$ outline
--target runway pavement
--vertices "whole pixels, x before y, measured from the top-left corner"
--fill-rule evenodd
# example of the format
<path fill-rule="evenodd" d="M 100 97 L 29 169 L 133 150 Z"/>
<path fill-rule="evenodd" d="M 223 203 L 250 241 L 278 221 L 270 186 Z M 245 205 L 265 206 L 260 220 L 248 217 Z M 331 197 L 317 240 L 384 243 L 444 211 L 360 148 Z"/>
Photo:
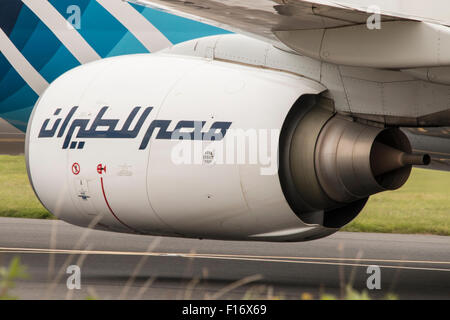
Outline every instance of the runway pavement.
<path fill-rule="evenodd" d="M 268 298 L 299 299 L 308 295 L 317 298 L 323 293 L 340 296 L 346 284 L 351 283 L 357 291 L 366 290 L 372 298 L 382 298 L 392 292 L 400 299 L 450 299 L 450 237 L 419 235 L 373 234 L 367 233 L 339 233 L 324 239 L 299 243 L 236 242 L 138 236 L 89 230 L 73 226 L 60 221 L 0 218 L 0 266 L 6 266 L 13 257 L 19 256 L 28 269 L 30 279 L 18 281 L 12 293 L 22 299 L 85 299 L 90 296 L 102 299 L 215 299 Z M 368 276 L 367 269 L 369 265 L 379 265 L 381 272 L 381 290 L 367 290 L 366 283 Z M 81 290 L 68 290 L 66 282 L 70 274 L 65 274 L 68 265 L 79 265 L 81 273 Z"/>

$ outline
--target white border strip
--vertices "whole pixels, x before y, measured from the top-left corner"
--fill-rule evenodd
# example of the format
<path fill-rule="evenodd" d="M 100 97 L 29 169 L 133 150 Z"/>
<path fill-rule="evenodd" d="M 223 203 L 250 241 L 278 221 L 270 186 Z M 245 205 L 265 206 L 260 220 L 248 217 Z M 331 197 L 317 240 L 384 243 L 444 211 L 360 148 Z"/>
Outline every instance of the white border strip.
<path fill-rule="evenodd" d="M 78 61 L 82 64 L 101 59 L 99 55 L 61 14 L 46 0 L 22 0 L 23 3 L 41 19 L 43 23 L 47 26 Z"/>
<path fill-rule="evenodd" d="M 142 15 L 128 3 L 121 0 L 95 0 L 120 22 L 143 44 L 145 48 L 151 52 L 155 52 L 172 46 L 172 43 L 155 27 Z M 27 0 L 31 2 L 35 0 Z"/>
<path fill-rule="evenodd" d="M 40 96 L 48 86 L 49 84 L 40 74 L 28 61 L 22 54 L 15 46 L 1 28 L 0 31 L 0 50 L 9 62 L 30 87 Z"/>

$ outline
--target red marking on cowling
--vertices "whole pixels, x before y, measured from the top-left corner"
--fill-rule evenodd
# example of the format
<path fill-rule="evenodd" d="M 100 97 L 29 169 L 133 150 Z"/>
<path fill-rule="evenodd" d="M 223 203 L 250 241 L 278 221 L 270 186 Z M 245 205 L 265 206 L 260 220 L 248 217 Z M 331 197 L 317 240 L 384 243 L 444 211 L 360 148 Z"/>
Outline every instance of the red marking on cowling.
<path fill-rule="evenodd" d="M 103 196 L 106 204 L 110 212 L 116 220 L 124 226 L 133 231 L 136 233 L 138 233 L 140 232 L 128 225 L 124 222 L 115 214 L 110 205 L 107 199 L 106 193 L 105 190 L 103 178 L 101 177 L 100 179 Z"/>
<path fill-rule="evenodd" d="M 74 175 L 78 175 L 79 174 L 81 169 L 80 170 L 80 165 L 78 163 L 74 163 L 72 166 L 72 172 Z"/>
<path fill-rule="evenodd" d="M 100 163 L 97 167 L 97 170 L 98 174 L 106 173 L 106 165 L 104 166 L 101 164 Z"/>

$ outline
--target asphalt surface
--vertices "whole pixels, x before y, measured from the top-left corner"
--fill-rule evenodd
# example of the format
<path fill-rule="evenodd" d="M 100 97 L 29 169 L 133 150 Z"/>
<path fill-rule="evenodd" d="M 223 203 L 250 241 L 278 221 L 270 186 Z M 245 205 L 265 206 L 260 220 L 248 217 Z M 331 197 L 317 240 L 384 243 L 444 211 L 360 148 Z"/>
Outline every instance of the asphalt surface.
<path fill-rule="evenodd" d="M 24 152 L 25 138 L 25 134 L 20 131 L 4 120 L 0 118 L 0 155 L 16 155 L 23 154 Z"/>
<path fill-rule="evenodd" d="M 58 221 L 0 218 L 0 266 L 7 266 L 12 258 L 18 256 L 27 268 L 29 279 L 17 281 L 16 286 L 10 293 L 22 299 L 85 299 L 92 296 L 101 299 L 213 299 L 270 298 L 297 299 L 308 297 L 318 298 L 322 294 L 343 295 L 343 288 L 350 283 L 355 290 L 361 291 L 365 289 L 372 298 L 382 298 L 391 293 L 395 294 L 399 299 L 450 299 L 450 237 L 419 235 L 373 234 L 367 233 L 339 233 L 324 239 L 300 243 L 237 242 L 139 236 L 90 230 L 77 227 Z M 66 273 L 68 265 L 79 265 L 81 273 L 81 289 L 68 290 L 66 283 L 70 274 Z M 368 290 L 366 284 L 368 276 L 367 269 L 371 265 L 380 266 L 381 289 Z"/>

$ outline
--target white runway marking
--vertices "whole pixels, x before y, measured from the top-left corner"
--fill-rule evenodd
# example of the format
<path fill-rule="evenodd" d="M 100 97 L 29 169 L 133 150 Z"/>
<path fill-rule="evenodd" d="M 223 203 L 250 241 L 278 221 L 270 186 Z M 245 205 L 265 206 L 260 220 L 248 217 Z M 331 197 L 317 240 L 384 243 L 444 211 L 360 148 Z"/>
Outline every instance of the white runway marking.
<path fill-rule="evenodd" d="M 369 259 L 346 258 L 328 257 L 293 257 L 271 256 L 232 255 L 218 254 L 177 253 L 145 252 L 106 251 L 86 250 L 50 249 L 27 248 L 0 248 L 0 253 L 14 253 L 49 254 L 89 255 L 105 255 L 128 256 L 143 256 L 166 257 L 177 257 L 186 258 L 230 260 L 287 263 L 344 266 L 367 267 L 377 262 L 381 268 L 431 271 L 450 272 L 450 269 L 429 267 L 421 267 L 398 265 L 385 265 L 381 263 L 413 264 L 444 265 L 450 265 L 450 261 L 433 261 L 397 260 Z"/>

